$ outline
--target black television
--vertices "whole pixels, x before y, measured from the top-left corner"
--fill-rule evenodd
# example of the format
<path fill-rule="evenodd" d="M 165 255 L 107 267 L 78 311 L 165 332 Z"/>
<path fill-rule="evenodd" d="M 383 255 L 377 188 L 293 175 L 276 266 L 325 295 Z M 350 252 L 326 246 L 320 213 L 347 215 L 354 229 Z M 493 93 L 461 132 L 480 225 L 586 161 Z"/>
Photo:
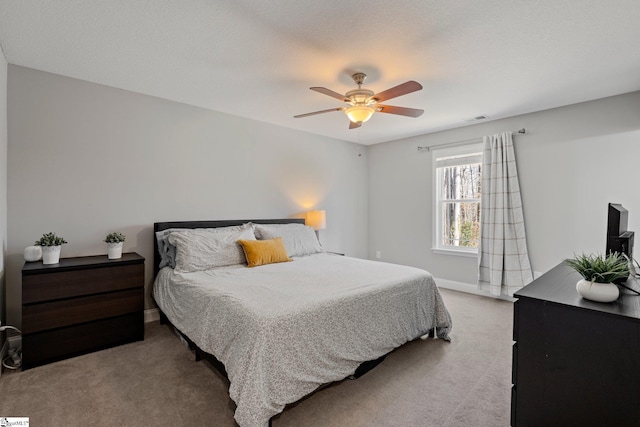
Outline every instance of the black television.
<path fill-rule="evenodd" d="M 609 203 L 608 208 L 608 220 L 606 246 L 605 254 L 608 255 L 615 252 L 626 255 L 629 260 L 633 260 L 634 232 L 627 229 L 628 223 L 628 212 L 621 204 L 613 203 Z"/>

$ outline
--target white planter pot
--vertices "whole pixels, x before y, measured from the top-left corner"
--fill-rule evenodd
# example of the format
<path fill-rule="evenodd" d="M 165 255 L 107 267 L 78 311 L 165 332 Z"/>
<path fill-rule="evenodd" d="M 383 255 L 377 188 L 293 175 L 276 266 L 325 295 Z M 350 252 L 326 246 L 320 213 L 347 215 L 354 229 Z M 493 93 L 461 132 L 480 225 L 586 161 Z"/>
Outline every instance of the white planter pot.
<path fill-rule="evenodd" d="M 43 264 L 47 265 L 48 264 L 55 264 L 59 263 L 60 254 L 61 250 L 61 246 L 41 246 L 42 254 Z"/>
<path fill-rule="evenodd" d="M 619 296 L 619 289 L 614 283 L 601 283 L 593 282 L 583 279 L 577 282 L 576 288 L 579 294 L 584 298 L 592 301 L 601 302 L 611 302 L 616 300 Z"/>
<path fill-rule="evenodd" d="M 123 242 L 119 242 L 117 243 L 108 243 L 108 259 L 117 259 L 121 258 L 122 254 Z"/>
<path fill-rule="evenodd" d="M 42 250 L 41 246 L 35 245 L 37 246 L 29 246 L 24 249 L 24 257 L 25 261 L 29 262 L 33 262 L 38 261 L 42 258 Z"/>

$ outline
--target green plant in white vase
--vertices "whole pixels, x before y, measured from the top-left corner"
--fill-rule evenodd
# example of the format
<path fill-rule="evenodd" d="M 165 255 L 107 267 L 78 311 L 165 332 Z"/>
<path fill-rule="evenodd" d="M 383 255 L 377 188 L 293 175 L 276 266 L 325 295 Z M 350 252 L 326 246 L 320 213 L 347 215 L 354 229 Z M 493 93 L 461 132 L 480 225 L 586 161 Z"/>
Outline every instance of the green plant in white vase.
<path fill-rule="evenodd" d="M 117 232 L 112 232 L 107 235 L 104 241 L 108 244 L 108 259 L 117 259 L 121 258 L 122 254 L 123 242 L 125 242 L 126 238 L 124 234 Z"/>
<path fill-rule="evenodd" d="M 616 300 L 619 296 L 619 290 L 614 282 L 627 279 L 629 275 L 628 259 L 624 255 L 617 253 L 612 253 L 606 256 L 600 255 L 588 255 L 584 254 L 565 260 L 565 264 L 574 269 L 583 279 L 577 283 L 576 288 L 582 297 L 591 300 L 599 302 L 611 302 Z"/>
<path fill-rule="evenodd" d="M 51 232 L 43 234 L 41 238 L 33 244 L 37 246 L 40 246 L 42 250 L 42 254 L 43 264 L 55 264 L 59 263 L 60 252 L 61 250 L 61 245 L 68 243 L 63 237 L 57 236 L 55 233 Z"/>

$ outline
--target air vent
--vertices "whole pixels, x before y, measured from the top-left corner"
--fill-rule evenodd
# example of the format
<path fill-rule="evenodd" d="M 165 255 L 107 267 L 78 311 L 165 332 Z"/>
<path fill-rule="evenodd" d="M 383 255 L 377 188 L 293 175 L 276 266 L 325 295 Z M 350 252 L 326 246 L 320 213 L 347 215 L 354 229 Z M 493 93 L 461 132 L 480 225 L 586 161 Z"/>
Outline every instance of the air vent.
<path fill-rule="evenodd" d="M 489 118 L 489 116 L 485 114 L 481 114 L 483 115 L 479 115 L 472 118 L 463 119 L 463 121 L 468 123 L 485 120 Z"/>

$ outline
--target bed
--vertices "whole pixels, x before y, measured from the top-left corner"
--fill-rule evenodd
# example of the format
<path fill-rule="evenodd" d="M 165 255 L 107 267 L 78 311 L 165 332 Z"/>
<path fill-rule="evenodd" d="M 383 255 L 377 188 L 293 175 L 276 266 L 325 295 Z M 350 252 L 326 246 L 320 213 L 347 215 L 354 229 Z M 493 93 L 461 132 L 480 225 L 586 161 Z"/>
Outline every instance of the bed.
<path fill-rule="evenodd" d="M 154 224 L 155 272 L 153 295 L 161 311 L 161 317 L 168 320 L 196 350 L 212 356 L 228 377 L 230 398 L 236 403 L 235 419 L 241 427 L 265 427 L 286 405 L 297 401 L 323 385 L 348 377 L 407 342 L 431 334 L 448 341 L 452 323 L 431 274 L 415 268 L 336 255 L 324 251 L 310 228 L 298 219 L 273 220 L 164 222 Z M 239 240 L 248 245 L 276 244 L 284 246 L 291 261 L 268 263 L 248 269 L 245 258 L 238 264 L 239 255 L 251 255 L 246 248 L 231 248 Z M 173 265 L 165 256 L 173 249 Z M 229 251 L 227 258 L 217 253 Z"/>

